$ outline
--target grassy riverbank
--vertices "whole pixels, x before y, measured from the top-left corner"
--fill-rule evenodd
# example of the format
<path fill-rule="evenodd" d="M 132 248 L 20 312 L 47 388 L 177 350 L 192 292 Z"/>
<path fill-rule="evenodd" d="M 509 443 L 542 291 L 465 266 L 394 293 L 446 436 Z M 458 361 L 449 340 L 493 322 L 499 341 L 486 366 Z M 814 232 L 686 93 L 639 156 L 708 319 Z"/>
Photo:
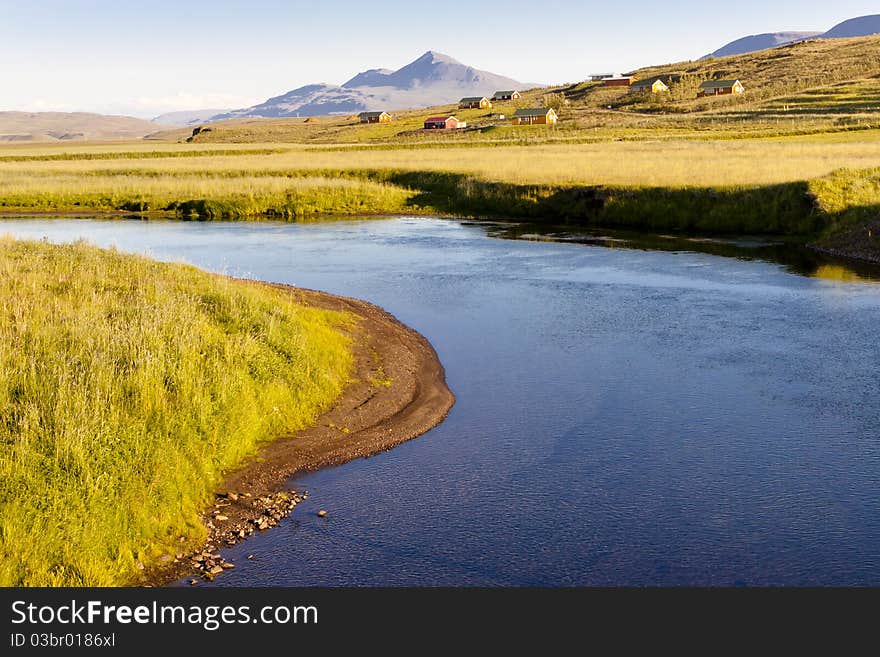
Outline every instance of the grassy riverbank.
<path fill-rule="evenodd" d="M 352 366 L 349 341 L 337 328 L 350 320 L 344 314 L 307 308 L 292 301 L 288 293 L 216 277 L 187 266 L 160 263 L 82 244 L 62 246 L 5 239 L 0 240 L 0 467 L 0 585 L 110 585 L 136 581 L 141 568 L 203 542 L 205 530 L 197 518 L 223 474 L 241 463 L 267 438 L 306 427 L 341 393 Z"/>
<path fill-rule="evenodd" d="M 520 145 L 436 145 L 417 148 L 275 144 L 257 148 L 186 144 L 135 144 L 10 148 L 0 151 L 0 212 L 61 212 L 106 211 L 148 213 L 186 219 L 301 219 L 317 214 L 432 213 L 644 230 L 720 234 L 773 234 L 818 241 L 877 216 L 880 205 L 880 129 L 851 133 L 765 139 L 707 140 Z M 860 253 L 876 250 L 871 242 Z"/>
<path fill-rule="evenodd" d="M 166 212 L 183 219 L 241 219 L 264 218 L 295 219 L 318 213 L 349 214 L 404 211 L 413 194 L 401 188 L 372 181 L 312 176 L 292 179 L 280 176 L 243 176 L 225 177 L 185 174 L 156 176 L 141 172 L 118 175 L 81 175 L 65 173 L 49 176 L 7 175 L 0 186 L 0 209 L 66 212 L 88 210 L 138 212 Z"/>

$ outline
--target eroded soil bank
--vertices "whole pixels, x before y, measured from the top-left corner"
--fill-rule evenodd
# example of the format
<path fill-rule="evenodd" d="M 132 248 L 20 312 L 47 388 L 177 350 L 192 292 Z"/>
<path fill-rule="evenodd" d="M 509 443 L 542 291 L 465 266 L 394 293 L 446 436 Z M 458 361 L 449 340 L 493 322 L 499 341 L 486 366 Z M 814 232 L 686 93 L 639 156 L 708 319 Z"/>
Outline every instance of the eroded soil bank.
<path fill-rule="evenodd" d="M 218 550 L 273 526 L 296 505 L 301 496 L 284 489 L 285 482 L 295 473 L 339 464 L 386 450 L 425 433 L 443 420 L 454 402 L 454 396 L 446 385 L 444 369 L 430 343 L 422 336 L 376 306 L 359 300 L 277 284 L 272 285 L 289 291 L 299 302 L 315 307 L 348 312 L 358 319 L 350 329 L 353 340 L 355 366 L 352 381 L 334 407 L 321 416 L 313 427 L 269 443 L 245 466 L 229 475 L 218 489 L 216 502 L 204 513 L 203 520 L 210 533 L 207 543 L 195 553 L 168 555 L 164 568 L 148 575 L 148 581 L 154 584 L 166 584 L 188 575 L 213 577 L 231 566 L 220 558 Z"/>

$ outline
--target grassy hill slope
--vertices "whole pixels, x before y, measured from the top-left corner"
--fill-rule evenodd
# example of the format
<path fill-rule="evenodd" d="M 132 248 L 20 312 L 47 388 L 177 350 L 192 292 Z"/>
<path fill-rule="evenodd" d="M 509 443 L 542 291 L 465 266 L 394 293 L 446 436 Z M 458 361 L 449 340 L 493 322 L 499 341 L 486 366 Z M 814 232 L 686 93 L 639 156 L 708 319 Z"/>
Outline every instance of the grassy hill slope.
<path fill-rule="evenodd" d="M 305 119 L 229 121 L 213 124 L 192 139 L 200 143 L 247 142 L 413 144 L 456 145 L 467 142 L 584 142 L 614 139 L 679 139 L 806 134 L 862 129 L 880 125 L 880 36 L 858 38 L 808 41 L 750 54 L 648 67 L 631 72 L 640 79 L 661 76 L 671 79 L 669 94 L 630 93 L 626 88 L 604 88 L 600 83 L 584 82 L 556 87 L 527 90 L 519 102 L 498 104 L 490 110 L 460 110 L 453 104 L 412 111 L 392 112 L 396 120 L 388 125 L 361 125 L 350 117 L 324 117 L 306 124 Z M 560 124 L 555 127 L 514 127 L 500 117 L 510 115 L 517 107 L 540 106 L 548 101 L 560 105 Z M 742 97 L 696 98 L 697 91 L 703 80 L 739 78 L 747 89 Z M 472 126 L 469 130 L 450 133 L 426 132 L 420 129 L 427 115 L 454 113 Z M 157 137 L 170 140 L 186 140 L 191 130 L 161 132 Z"/>

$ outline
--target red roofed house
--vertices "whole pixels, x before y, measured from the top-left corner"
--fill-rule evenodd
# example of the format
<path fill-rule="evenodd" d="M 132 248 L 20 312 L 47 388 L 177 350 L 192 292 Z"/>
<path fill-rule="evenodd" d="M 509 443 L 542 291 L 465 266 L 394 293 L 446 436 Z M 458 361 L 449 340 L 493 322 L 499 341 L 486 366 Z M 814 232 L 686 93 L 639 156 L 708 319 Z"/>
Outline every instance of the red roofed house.
<path fill-rule="evenodd" d="M 424 123 L 424 129 L 458 129 L 466 126 L 466 122 L 461 122 L 455 117 L 450 115 L 448 116 L 437 116 L 427 118 Z"/>

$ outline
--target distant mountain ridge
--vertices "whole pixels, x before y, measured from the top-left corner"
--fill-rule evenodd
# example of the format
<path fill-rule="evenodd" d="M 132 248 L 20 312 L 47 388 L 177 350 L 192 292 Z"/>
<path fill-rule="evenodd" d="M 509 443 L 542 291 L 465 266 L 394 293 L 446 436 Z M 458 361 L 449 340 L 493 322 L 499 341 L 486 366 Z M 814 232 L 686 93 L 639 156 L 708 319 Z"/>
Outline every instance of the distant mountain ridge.
<path fill-rule="evenodd" d="M 429 51 L 409 64 L 395 71 L 379 68 L 361 72 L 340 86 L 322 83 L 307 85 L 272 98 L 258 105 L 215 115 L 211 120 L 238 118 L 259 118 L 348 114 L 369 111 L 418 108 L 453 103 L 465 96 L 490 95 L 500 89 L 523 88 L 523 84 L 513 79 L 465 65 L 447 55 L 433 51 Z"/>
<path fill-rule="evenodd" d="M 840 23 L 827 32 L 822 35 L 823 38 L 841 38 L 865 36 L 880 34 L 880 14 L 868 15 L 847 20 Z"/>
<path fill-rule="evenodd" d="M 818 37 L 823 32 L 773 32 L 743 37 L 729 43 L 705 57 L 723 57 L 750 53 L 775 47 L 810 38 Z"/>
<path fill-rule="evenodd" d="M 868 36 L 880 33 L 880 14 L 862 16 L 844 21 L 824 32 L 806 32 L 802 31 L 774 32 L 748 36 L 733 41 L 703 57 L 723 57 L 754 52 L 812 38 L 839 38 Z"/>
<path fill-rule="evenodd" d="M 172 126 L 183 126 L 196 125 L 202 123 L 219 114 L 230 111 L 229 109 L 214 108 L 214 109 L 173 111 L 155 117 L 151 120 L 159 125 Z"/>
<path fill-rule="evenodd" d="M 44 142 L 119 139 L 139 139 L 157 131 L 158 126 L 149 121 L 132 117 L 79 112 L 34 112 L 0 111 L 0 142 Z"/>

